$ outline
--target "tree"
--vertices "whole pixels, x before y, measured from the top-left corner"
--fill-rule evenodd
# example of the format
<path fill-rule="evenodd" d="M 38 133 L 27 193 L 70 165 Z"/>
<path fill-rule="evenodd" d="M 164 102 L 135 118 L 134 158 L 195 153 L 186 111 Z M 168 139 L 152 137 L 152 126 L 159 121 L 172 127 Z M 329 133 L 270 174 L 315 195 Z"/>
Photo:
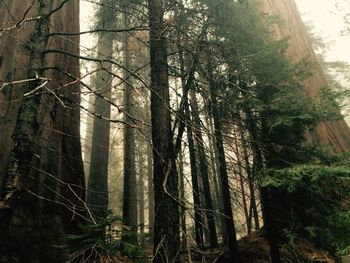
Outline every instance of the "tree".
<path fill-rule="evenodd" d="M 218 243 L 217 238 L 215 223 L 215 219 L 213 211 L 212 197 L 211 192 L 209 179 L 209 175 L 207 158 L 205 152 L 204 142 L 202 134 L 202 127 L 199 113 L 199 109 L 196 94 L 193 89 L 190 92 L 192 109 L 193 121 L 195 126 L 194 129 L 195 139 L 197 147 L 199 157 L 199 161 L 200 175 L 202 178 L 205 201 L 206 216 L 208 224 L 209 235 L 209 239 L 210 247 L 213 248 L 217 247 Z"/>
<path fill-rule="evenodd" d="M 110 102 L 111 98 L 112 81 L 113 79 L 111 75 L 112 64 L 108 62 L 102 62 L 101 67 L 97 69 L 94 86 L 95 86 L 95 103 L 91 151 L 89 172 L 87 194 L 87 203 L 97 220 L 103 220 L 107 217 L 108 211 L 108 172 L 109 156 L 110 126 L 111 106 Z M 97 14 L 97 28 L 115 29 L 115 17 L 114 10 L 110 7 L 113 1 L 109 0 L 105 0 L 101 2 L 100 8 Z M 102 61 L 113 56 L 113 47 L 114 33 L 102 32 L 98 34 L 99 38 L 98 47 L 98 60 Z"/>
<path fill-rule="evenodd" d="M 204 223 L 201 204 L 199 183 L 198 176 L 196 155 L 194 142 L 194 138 L 190 116 L 189 105 L 188 100 L 186 97 L 184 100 L 185 119 L 186 125 L 188 145 L 189 151 L 190 161 L 191 173 L 192 185 L 192 189 L 194 208 L 195 237 L 196 242 L 199 251 L 203 251 L 204 246 L 203 233 L 203 225 Z"/>
<path fill-rule="evenodd" d="M 79 110 L 76 106 L 79 102 L 79 58 L 64 55 L 60 52 L 48 53 L 49 49 L 61 50 L 79 55 L 79 37 L 58 38 L 53 32 L 79 31 L 79 1 L 66 1 L 62 2 L 41 0 L 36 3 L 29 1 L 2 1 L 0 5 L 2 32 L 7 32 L 1 36 L 0 42 L 2 63 L 0 71 L 2 87 L 0 94 L 0 104 L 7 106 L 1 108 L 0 129 L 1 137 L 0 144 L 2 148 L 0 171 L 0 238 L 2 261 L 37 262 L 47 262 L 48 257 L 53 262 L 62 262 L 62 255 L 55 245 L 59 245 L 66 233 L 77 233 L 79 224 L 85 216 L 84 209 L 84 179 L 79 136 Z"/>
<path fill-rule="evenodd" d="M 211 98 L 213 102 L 213 109 L 214 131 L 216 142 L 216 146 L 218 150 L 219 170 L 220 178 L 222 185 L 222 193 L 225 218 L 225 223 L 227 234 L 227 239 L 231 260 L 234 262 L 240 262 L 239 257 L 238 250 L 238 246 L 235 227 L 233 219 L 232 207 L 231 202 L 230 190 L 227 171 L 226 165 L 224 145 L 223 144 L 222 131 L 220 118 L 220 114 L 216 104 L 216 98 L 214 83 L 212 82 L 210 87 L 211 91 Z"/>
<path fill-rule="evenodd" d="M 281 39 L 286 37 L 290 37 L 288 42 L 289 46 L 287 53 L 291 61 L 295 63 L 304 59 L 307 58 L 309 62 L 313 64 L 312 75 L 303 81 L 303 85 L 307 95 L 316 98 L 321 88 L 327 87 L 328 85 L 325 75 L 318 61 L 312 46 L 312 42 L 311 42 L 301 18 L 294 0 L 282 1 L 284 2 L 273 0 L 264 0 L 261 9 L 264 12 L 275 15 L 280 16 L 285 23 L 274 27 L 274 37 L 277 39 Z M 350 150 L 349 137 L 350 139 L 350 130 L 343 119 L 330 121 L 321 122 L 312 130 L 309 139 L 313 144 L 320 145 L 330 145 L 336 153 Z"/>
<path fill-rule="evenodd" d="M 154 191 L 155 195 L 154 250 L 153 248 L 154 257 L 153 262 L 162 262 L 166 261 L 175 262 L 179 261 L 178 254 L 180 246 L 179 237 L 179 209 L 177 201 L 178 199 L 178 181 L 173 149 L 169 101 L 169 91 L 166 42 L 163 33 L 165 28 L 164 21 L 164 2 L 160 0 L 149 0 L 149 18 L 150 36 L 151 80 L 151 113 L 154 169 L 153 170 Z"/>
<path fill-rule="evenodd" d="M 128 32 L 123 32 L 123 62 L 126 70 L 123 71 L 124 91 L 124 117 L 126 125 L 124 127 L 124 183 L 123 206 L 123 225 L 130 229 L 123 234 L 123 241 L 125 241 L 137 244 L 137 193 L 136 195 L 137 188 L 135 164 L 135 139 L 134 128 L 132 127 L 134 110 L 133 92 L 133 88 L 131 84 L 132 80 L 130 73 L 128 72 L 131 68 L 131 53 L 129 49 L 129 39 Z M 128 14 L 129 10 L 127 1 L 123 1 L 123 8 L 124 9 L 123 20 L 124 28 L 128 28 L 130 23 Z"/>

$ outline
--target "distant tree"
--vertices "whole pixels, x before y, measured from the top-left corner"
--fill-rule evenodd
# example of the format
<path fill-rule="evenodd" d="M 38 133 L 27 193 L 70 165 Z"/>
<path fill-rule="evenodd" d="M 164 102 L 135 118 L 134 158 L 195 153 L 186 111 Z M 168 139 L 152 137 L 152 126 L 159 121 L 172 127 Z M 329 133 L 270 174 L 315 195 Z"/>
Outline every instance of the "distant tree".
<path fill-rule="evenodd" d="M 134 94 L 133 90 L 131 74 L 129 72 L 132 66 L 132 54 L 130 49 L 129 34 L 128 32 L 123 32 L 123 63 L 125 70 L 123 71 L 124 91 L 123 90 L 124 118 L 125 122 L 124 129 L 124 179 L 123 204 L 123 224 L 127 229 L 123 233 L 123 241 L 137 244 L 137 184 L 136 179 L 135 135 L 133 124 L 133 117 L 135 113 L 135 109 L 133 95 Z M 128 1 L 123 1 L 121 5 L 123 9 L 123 24 L 124 28 L 129 28 L 130 24 L 129 5 Z"/>
<path fill-rule="evenodd" d="M 93 85 L 95 86 L 95 98 L 94 117 L 92 133 L 92 141 L 87 192 L 87 203 L 97 220 L 103 220 L 107 217 L 108 209 L 108 175 L 109 153 L 111 104 L 110 103 L 112 90 L 112 64 L 108 62 L 103 62 L 97 70 Z M 113 8 L 113 1 L 109 0 L 103 0 L 97 13 L 97 20 L 96 27 L 115 30 L 115 11 Z M 113 56 L 113 41 L 115 37 L 115 33 L 101 32 L 98 35 L 98 55 L 97 59 L 102 61 Z"/>
<path fill-rule="evenodd" d="M 217 247 L 218 244 L 216 230 L 214 213 L 213 212 L 212 196 L 210 187 L 208 163 L 205 151 L 204 142 L 202 132 L 202 126 L 200 118 L 199 109 L 196 93 L 191 89 L 190 93 L 192 109 L 192 121 L 194 128 L 195 139 L 197 147 L 198 154 L 199 170 L 199 174 L 202 179 L 203 185 L 204 196 L 205 204 L 205 210 L 206 218 L 208 223 L 209 239 L 210 247 L 213 248 Z"/>

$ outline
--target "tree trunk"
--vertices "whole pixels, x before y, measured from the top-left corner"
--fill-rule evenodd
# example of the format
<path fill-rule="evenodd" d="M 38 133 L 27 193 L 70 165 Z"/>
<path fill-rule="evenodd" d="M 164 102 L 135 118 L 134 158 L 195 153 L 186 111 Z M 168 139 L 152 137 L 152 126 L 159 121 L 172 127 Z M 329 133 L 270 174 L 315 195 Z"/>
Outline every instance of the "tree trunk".
<path fill-rule="evenodd" d="M 189 107 L 187 98 L 184 99 L 185 117 L 186 127 L 187 133 L 188 145 L 190 160 L 191 175 L 192 183 L 192 189 L 194 208 L 195 237 L 196 244 L 200 252 L 203 251 L 204 244 L 203 241 L 203 224 L 204 224 L 201 205 L 200 192 L 198 178 L 196 158 L 195 147 L 193 137 L 192 126 L 190 116 Z M 199 257 L 201 254 L 197 253 L 196 257 Z"/>
<path fill-rule="evenodd" d="M 260 228 L 259 217 L 256 201 L 255 191 L 254 187 L 254 183 L 255 177 L 254 179 L 252 168 L 251 170 L 251 165 L 248 154 L 248 147 L 245 136 L 244 137 L 244 132 L 242 127 L 239 128 L 241 143 L 242 141 L 243 156 L 246 168 L 246 172 L 248 177 L 248 181 L 250 196 L 250 210 L 252 211 L 254 220 L 255 229 L 257 230 Z M 242 123 L 240 118 L 239 121 L 240 126 L 242 126 Z"/>
<path fill-rule="evenodd" d="M 122 240 L 126 242 L 137 244 L 137 196 L 136 191 L 137 187 L 135 165 L 135 139 L 134 128 L 132 127 L 133 121 L 132 115 L 135 114 L 133 98 L 133 87 L 130 85 L 131 79 L 130 73 L 125 69 L 123 74 L 124 84 L 124 119 L 126 124 L 124 126 L 124 184 L 123 207 L 123 226 L 127 227 L 123 231 Z M 123 55 L 123 64 L 126 69 L 130 70 L 131 61 L 128 32 L 123 32 L 123 39 L 124 44 Z M 123 18 L 124 18 L 124 27 L 128 29 L 129 25 L 128 3 L 125 2 Z"/>
<path fill-rule="evenodd" d="M 281 263 L 279 248 L 278 235 L 277 230 L 275 222 L 274 224 L 275 219 L 273 215 L 273 210 L 271 207 L 271 203 L 270 192 L 269 188 L 260 187 L 260 194 L 262 205 L 263 220 L 269 243 L 270 247 L 270 252 L 272 263 Z M 253 114 L 252 116 L 250 105 L 245 104 L 244 107 L 245 114 L 246 116 L 247 128 L 249 132 L 252 150 L 253 151 L 254 159 L 253 167 L 254 175 L 257 175 L 264 168 L 263 151 L 264 147 L 263 142 L 261 138 L 265 137 L 262 133 L 260 139 L 259 137 L 257 124 L 254 120 Z"/>
<path fill-rule="evenodd" d="M 150 243 L 153 244 L 154 223 L 154 197 L 153 176 L 153 164 L 152 159 L 153 155 L 152 154 L 151 135 L 148 142 L 147 143 L 147 169 L 148 189 L 148 210 L 149 214 L 148 215 L 149 235 Z"/>
<path fill-rule="evenodd" d="M 110 122 L 111 106 L 109 102 L 111 98 L 112 79 L 110 73 L 112 69 L 111 63 L 102 63 L 101 67 L 96 75 L 94 84 L 96 93 L 92 140 L 91 151 L 87 196 L 87 203 L 97 220 L 103 220 L 106 218 L 108 211 L 108 175 L 109 153 L 110 129 Z M 100 33 L 99 36 L 100 37 L 98 45 L 98 59 L 102 60 L 113 56 L 113 45 L 114 33 Z M 101 17 L 98 18 L 103 25 L 113 19 L 113 13 L 104 6 L 107 3 L 102 2 L 101 9 Z"/>
<path fill-rule="evenodd" d="M 92 139 L 93 129 L 93 124 L 94 118 L 90 113 L 94 112 L 95 110 L 95 94 L 91 93 L 89 96 L 88 103 L 88 112 L 85 120 L 86 124 L 86 134 L 84 138 L 83 145 L 83 154 L 84 166 L 85 178 L 86 186 L 88 183 L 88 178 L 90 166 L 91 156 Z M 90 83 L 95 83 L 95 77 L 92 82 Z"/>
<path fill-rule="evenodd" d="M 180 201 L 184 203 L 186 201 L 185 198 L 185 182 L 184 184 L 185 177 L 184 173 L 183 156 L 182 151 L 179 152 L 178 161 L 178 166 L 180 185 Z M 181 208 L 180 212 L 181 232 L 181 250 L 183 250 L 187 249 L 188 244 L 187 243 L 187 237 L 186 218 L 186 209 L 182 207 Z"/>
<path fill-rule="evenodd" d="M 206 105 L 205 110 L 206 108 L 205 113 L 206 125 L 208 129 L 210 136 L 209 140 L 210 156 L 212 171 L 212 178 L 214 185 L 214 190 L 215 190 L 217 206 L 219 213 L 217 213 L 217 218 L 219 222 L 221 233 L 223 243 L 226 243 L 227 239 L 227 233 L 225 224 L 225 220 L 223 216 L 224 215 L 223 200 L 222 195 L 220 190 L 219 192 L 219 188 L 221 189 L 220 175 L 219 168 L 220 167 L 218 159 L 218 153 L 215 141 L 215 136 L 212 136 L 214 132 L 212 131 L 214 130 L 211 116 L 209 114 L 208 110 Z"/>
<path fill-rule="evenodd" d="M 195 136 L 197 144 L 199 159 L 200 174 L 202 178 L 205 202 L 206 216 L 208 224 L 209 234 L 209 238 L 210 248 L 214 248 L 218 246 L 217 236 L 215 224 L 215 216 L 214 218 L 212 199 L 210 186 L 209 179 L 209 175 L 207 159 L 205 152 L 204 144 L 203 140 L 201 122 L 198 109 L 198 104 L 196 94 L 193 90 L 190 91 L 192 110 L 193 108 L 193 117 L 195 128 Z"/>
<path fill-rule="evenodd" d="M 38 1 L 29 9 L 33 1 L 23 1 L 5 0 L 0 3 L 0 28 L 6 28 L 17 23 L 23 18 L 41 17 L 27 22 L 21 27 L 15 27 L 0 36 L 0 85 L 15 81 L 23 81 L 17 84 L 9 84 L 0 91 L 0 144 L 2 151 L 0 159 L 0 262 L 26 262 L 59 262 L 63 260 L 61 253 L 55 246 L 60 244 L 66 233 L 76 233 L 83 217 L 84 181 L 81 151 L 79 125 L 80 111 L 75 105 L 79 103 L 79 85 L 76 81 L 79 77 L 79 59 L 56 53 L 44 54 L 47 48 L 60 49 L 75 55 L 79 55 L 79 36 L 61 38 L 53 36 L 48 37 L 49 30 L 57 32 L 79 31 L 79 1 L 71 1 L 49 16 L 49 11 L 60 5 L 61 1 Z M 51 95 L 47 90 L 55 92 L 57 97 Z M 57 99 L 58 96 L 63 101 L 64 105 Z M 51 70 L 43 70 L 43 69 L 56 67 Z M 72 77 L 67 76 L 68 71 Z"/>
<path fill-rule="evenodd" d="M 199 251 L 203 251 L 204 246 L 203 231 L 204 219 L 203 219 L 200 193 L 199 182 L 197 167 L 197 158 L 195 150 L 194 137 L 192 128 L 192 124 L 190 115 L 189 103 L 188 99 L 187 94 L 183 94 L 184 116 L 184 120 L 187 132 L 188 145 L 190 160 L 190 165 L 192 184 L 192 190 L 194 209 L 195 238 L 196 243 Z M 180 66 L 181 84 L 183 92 L 186 88 L 186 77 L 184 55 L 181 49 L 180 44 L 181 38 L 178 33 L 178 46 Z M 197 253 L 195 257 L 200 257 L 201 253 Z"/>
<path fill-rule="evenodd" d="M 153 262 L 157 263 L 166 262 L 179 262 L 179 251 L 180 247 L 179 236 L 179 209 L 177 201 L 178 199 L 178 180 L 174 156 L 174 148 L 172 140 L 169 90 L 167 61 L 166 42 L 164 36 L 164 31 L 166 28 L 164 24 L 164 16 L 163 1 L 159 0 L 149 0 L 150 51 L 151 79 L 151 106 L 152 132 L 154 167 L 153 173 L 155 200 L 155 215 L 154 246 L 153 251 L 154 255 Z"/>
<path fill-rule="evenodd" d="M 215 141 L 218 152 L 219 168 L 220 178 L 222 186 L 222 193 L 224 209 L 225 219 L 225 223 L 227 234 L 227 239 L 231 260 L 236 263 L 240 262 L 238 250 L 238 245 L 232 211 L 231 198 L 228 177 L 225 157 L 225 153 L 223 141 L 223 137 L 221 125 L 220 114 L 219 110 L 217 107 L 217 101 L 215 88 L 214 83 L 211 76 L 210 79 L 210 93 L 212 105 L 212 112 L 214 123 L 214 129 Z"/>
<path fill-rule="evenodd" d="M 307 95 L 315 97 L 321 88 L 328 86 L 324 73 L 312 47 L 312 43 L 303 23 L 294 0 L 287 0 L 283 1 L 275 0 L 262 0 L 262 9 L 264 13 L 280 16 L 284 23 L 277 25 L 273 28 L 274 37 L 277 39 L 282 39 L 288 37 L 289 43 L 287 54 L 292 62 L 296 63 L 306 58 L 314 67 L 312 76 L 303 81 L 303 85 Z M 309 139 L 313 144 L 326 145 L 330 145 L 336 153 L 344 152 L 350 150 L 350 129 L 344 120 L 335 120 L 337 121 L 320 122 L 310 134 Z"/>
<path fill-rule="evenodd" d="M 151 130 L 148 126 L 146 131 L 145 133 L 147 162 L 147 179 L 148 213 L 148 232 L 149 244 L 153 244 L 154 222 L 154 198 L 153 175 L 153 163 L 152 158 L 153 160 L 152 145 L 152 137 Z M 150 111 L 149 102 L 148 104 L 149 95 L 146 91 L 144 96 L 146 99 L 144 106 L 145 106 L 144 110 L 145 114 L 145 120 L 148 124 L 149 123 L 151 122 Z"/>
<path fill-rule="evenodd" d="M 245 217 L 246 221 L 247 233 L 250 234 L 251 232 L 251 219 L 250 219 L 247 205 L 246 188 L 244 183 L 245 179 L 244 177 L 242 164 L 241 157 L 240 147 L 238 143 L 238 138 L 237 140 L 238 133 L 237 129 L 234 129 L 233 133 L 234 139 L 234 152 L 236 156 L 237 160 L 237 165 L 239 180 L 241 190 L 242 200 L 242 204 Z"/>
<path fill-rule="evenodd" d="M 138 171 L 139 177 L 138 188 L 139 190 L 138 201 L 139 207 L 138 205 L 140 232 L 140 242 L 141 246 L 145 246 L 145 238 L 144 227 L 145 223 L 144 202 L 145 197 L 144 193 L 144 189 L 145 185 L 144 178 L 144 171 L 145 165 L 144 167 L 145 162 L 144 157 L 144 153 L 143 151 L 139 151 L 139 156 L 138 160 L 139 166 L 138 164 L 139 172 Z M 140 142 L 140 147 L 141 145 L 144 142 Z"/>

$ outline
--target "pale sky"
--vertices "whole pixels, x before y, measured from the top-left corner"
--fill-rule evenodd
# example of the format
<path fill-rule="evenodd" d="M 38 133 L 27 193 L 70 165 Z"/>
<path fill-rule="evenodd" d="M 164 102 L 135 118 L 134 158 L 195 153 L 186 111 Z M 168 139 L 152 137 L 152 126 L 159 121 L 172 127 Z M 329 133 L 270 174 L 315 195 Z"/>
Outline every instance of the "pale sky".
<path fill-rule="evenodd" d="M 326 41 L 334 41 L 334 44 L 328 54 L 328 60 L 342 60 L 346 61 L 350 63 L 350 54 L 349 50 L 350 44 L 350 35 L 345 36 L 341 36 L 341 32 L 345 27 L 343 19 L 346 13 L 350 13 L 350 1 L 348 0 L 296 0 L 299 10 L 302 14 L 303 20 L 307 21 L 311 21 L 315 28 L 315 32 L 321 36 L 325 38 Z M 336 2 L 339 2 L 343 8 L 337 8 L 335 5 Z"/>

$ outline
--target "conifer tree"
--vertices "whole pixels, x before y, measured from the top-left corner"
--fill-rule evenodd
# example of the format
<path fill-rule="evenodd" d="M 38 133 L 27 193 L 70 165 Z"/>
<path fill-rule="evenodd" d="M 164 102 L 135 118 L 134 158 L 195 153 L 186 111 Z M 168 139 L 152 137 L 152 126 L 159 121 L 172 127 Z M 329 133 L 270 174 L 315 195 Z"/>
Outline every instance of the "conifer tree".
<path fill-rule="evenodd" d="M 169 88 L 167 56 L 166 43 L 164 35 L 165 26 L 164 21 L 164 9 L 165 1 L 159 0 L 149 0 L 149 11 L 151 74 L 151 115 L 152 129 L 153 153 L 153 161 L 154 165 L 153 174 L 155 201 L 154 244 L 153 252 L 154 254 L 153 262 L 159 263 L 168 261 L 173 262 L 178 262 L 180 245 L 179 226 L 178 187 L 178 178 L 176 168 L 172 138 L 170 113 L 169 102 Z"/>
<path fill-rule="evenodd" d="M 109 62 L 103 62 L 97 72 L 95 79 L 95 95 L 96 93 L 92 138 L 91 152 L 87 193 L 87 203 L 97 220 L 103 220 L 107 217 L 108 209 L 108 174 L 109 152 L 111 106 L 110 102 L 112 90 L 112 64 Z M 111 0 L 102 0 L 100 8 L 97 14 L 97 28 L 103 28 L 113 30 L 115 29 L 115 11 L 112 7 L 114 2 Z M 99 32 L 98 49 L 98 59 L 102 61 L 113 56 L 113 41 L 115 37 L 114 33 L 106 32 Z"/>

